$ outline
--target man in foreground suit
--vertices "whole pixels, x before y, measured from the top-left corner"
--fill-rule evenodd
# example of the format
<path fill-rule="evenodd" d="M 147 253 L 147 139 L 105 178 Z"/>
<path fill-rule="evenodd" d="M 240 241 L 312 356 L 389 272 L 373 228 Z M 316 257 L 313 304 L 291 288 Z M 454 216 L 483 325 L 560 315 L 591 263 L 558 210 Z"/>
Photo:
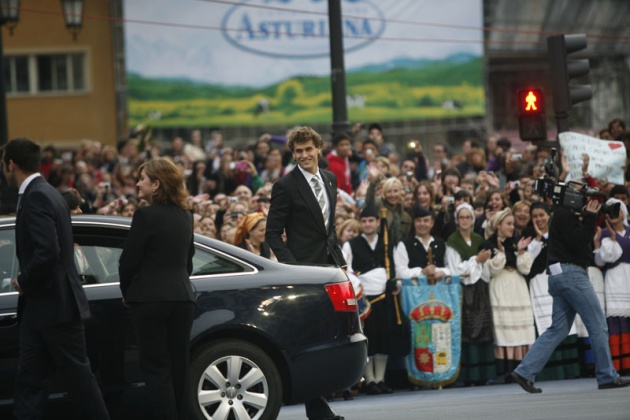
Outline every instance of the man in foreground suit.
<path fill-rule="evenodd" d="M 280 262 L 310 264 L 332 264 L 345 268 L 346 264 L 337 241 L 334 224 L 335 209 L 337 194 L 337 184 L 335 174 L 318 168 L 318 162 L 323 143 L 319 134 L 309 127 L 301 127 L 290 135 L 287 143 L 297 164 L 296 168 L 275 183 L 272 190 L 271 203 L 267 219 L 266 240 Z M 324 398 L 320 397 L 306 402 L 305 406 L 307 417 L 312 420 L 343 420 L 343 416 L 335 415 Z M 287 239 L 286 244 L 282 241 L 282 235 L 285 230 Z"/>
<path fill-rule="evenodd" d="M 16 250 L 20 271 L 13 283 L 14 288 L 19 292 L 18 307 L 18 317 L 20 324 L 19 357 L 14 406 L 14 415 L 19 419 L 41 418 L 49 392 L 47 384 L 55 369 L 59 371 L 65 379 L 70 395 L 87 417 L 95 419 L 110 419 L 86 354 L 83 320 L 89 317 L 89 306 L 75 267 L 73 241 L 69 209 L 60 193 L 43 179 L 40 173 L 40 147 L 31 140 L 20 138 L 11 141 L 3 148 L 3 171 L 9 184 L 19 188 L 18 205 L 16 220 Z"/>

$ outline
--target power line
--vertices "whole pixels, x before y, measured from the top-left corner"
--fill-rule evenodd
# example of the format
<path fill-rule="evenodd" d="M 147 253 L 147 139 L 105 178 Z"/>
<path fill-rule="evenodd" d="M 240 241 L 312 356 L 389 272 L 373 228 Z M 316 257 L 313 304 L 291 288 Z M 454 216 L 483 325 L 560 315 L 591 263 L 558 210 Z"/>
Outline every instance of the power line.
<path fill-rule="evenodd" d="M 353 35 L 345 34 L 344 39 L 363 39 L 393 42 L 444 43 L 465 44 L 508 45 L 534 45 L 546 47 L 546 42 L 542 41 L 487 40 L 438 39 L 428 38 L 382 37 Z M 257 30 L 233 28 L 225 28 L 208 25 L 200 25 L 148 20 L 123 18 L 116 18 L 107 16 L 84 14 L 83 18 L 89 20 L 107 21 L 168 27 L 218 31 L 255 33 L 268 35 L 268 32 Z M 223 0 L 200 0 L 202 1 L 234 5 L 238 5 L 282 11 L 288 11 L 298 13 L 306 13 L 327 16 L 328 13 L 307 11 L 296 9 L 290 9 L 273 6 L 266 6 L 235 3 Z M 426 25 L 473 30 L 488 30 L 486 28 L 461 25 L 440 24 L 420 22 L 389 20 L 391 22 L 419 25 Z M 46 9 L 36 9 L 21 7 L 19 11 L 29 13 L 46 15 L 63 16 L 62 12 L 58 10 Z M 280 31 L 276 31 L 275 34 L 287 35 L 287 34 L 303 36 L 305 38 L 328 38 L 328 34 L 297 33 L 299 34 Z M 548 32 L 513 30 L 490 28 L 490 30 L 510 31 L 515 33 L 544 34 L 558 34 L 558 32 Z M 595 41 L 590 44 L 605 45 L 617 44 L 614 40 L 608 41 Z M 380 19 L 355 16 L 345 16 L 364 19 Z M 607 36 L 612 39 L 625 39 L 630 37 L 617 37 Z M 593 37 L 605 37 L 599 35 L 589 34 Z"/>
<path fill-rule="evenodd" d="M 239 32 L 266 34 L 265 32 L 257 30 L 250 30 L 235 28 L 225 28 L 208 25 L 199 25 L 147 20 L 123 18 L 116 18 L 104 16 L 84 14 L 83 17 L 88 20 L 113 21 L 128 23 L 158 26 L 218 31 Z M 344 38 L 355 39 L 375 39 L 386 41 L 423 42 L 456 43 L 464 43 L 468 44 L 477 43 L 483 43 L 483 40 L 469 40 L 427 39 L 401 38 L 375 37 L 355 35 L 344 35 Z M 50 9 L 46 10 L 40 9 L 34 9 L 22 7 L 20 11 L 29 13 L 49 15 L 62 15 L 62 12 Z M 296 34 L 290 33 L 293 35 L 299 35 L 308 38 L 327 38 L 327 34 L 318 34 L 306 33 Z M 274 33 L 286 35 L 289 32 L 277 31 Z M 496 43 L 503 43 L 502 40 Z"/>

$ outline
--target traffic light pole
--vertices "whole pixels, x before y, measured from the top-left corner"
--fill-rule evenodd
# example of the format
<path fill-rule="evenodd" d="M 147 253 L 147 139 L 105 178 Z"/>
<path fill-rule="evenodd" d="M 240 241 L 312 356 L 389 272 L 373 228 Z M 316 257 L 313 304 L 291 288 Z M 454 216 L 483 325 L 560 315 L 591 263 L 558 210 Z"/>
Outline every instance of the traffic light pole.
<path fill-rule="evenodd" d="M 569 119 L 569 115 L 568 112 L 562 112 L 560 113 L 556 112 L 555 115 L 557 127 L 557 130 L 558 134 L 570 131 Z"/>
<path fill-rule="evenodd" d="M 558 133 L 570 131 L 569 120 L 569 112 L 572 105 L 590 99 L 592 95 L 592 89 L 590 85 L 580 86 L 570 85 L 571 79 L 589 74 L 590 65 L 588 59 L 574 60 L 569 60 L 569 54 L 585 49 L 587 45 L 587 37 L 583 34 L 573 34 L 547 37 L 551 82 L 555 114 Z"/>
<path fill-rule="evenodd" d="M 328 8 L 330 35 L 331 80 L 332 94 L 333 120 L 332 130 L 334 135 L 349 131 L 349 127 L 346 98 L 345 70 L 344 58 L 342 20 L 341 13 L 341 0 L 328 0 Z"/>

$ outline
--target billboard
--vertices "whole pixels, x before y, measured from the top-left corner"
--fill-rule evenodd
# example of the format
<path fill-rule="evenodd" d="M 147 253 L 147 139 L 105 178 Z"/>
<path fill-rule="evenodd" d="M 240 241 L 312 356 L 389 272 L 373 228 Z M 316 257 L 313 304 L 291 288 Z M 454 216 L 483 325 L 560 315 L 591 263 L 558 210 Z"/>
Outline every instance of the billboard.
<path fill-rule="evenodd" d="M 127 69 L 130 125 L 145 123 L 165 127 L 257 125 L 284 125 L 332 122 L 332 98 L 331 94 L 327 0 L 125 0 L 125 45 Z M 342 0 L 342 7 L 348 112 L 350 121 L 392 121 L 484 115 L 482 0 L 446 0 L 438 1 L 396 0 Z"/>

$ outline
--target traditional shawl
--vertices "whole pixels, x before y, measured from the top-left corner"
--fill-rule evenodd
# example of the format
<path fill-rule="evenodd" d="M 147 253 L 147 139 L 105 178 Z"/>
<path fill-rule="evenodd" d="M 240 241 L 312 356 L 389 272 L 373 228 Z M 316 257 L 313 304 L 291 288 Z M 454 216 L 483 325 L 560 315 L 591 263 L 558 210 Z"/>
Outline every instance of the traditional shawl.
<path fill-rule="evenodd" d="M 456 251 L 460 254 L 462 261 L 466 261 L 477 254 L 484 240 L 478 233 L 471 232 L 471 245 L 469 246 L 462 236 L 460 232 L 461 231 L 457 231 L 448 238 L 447 244 Z"/>

